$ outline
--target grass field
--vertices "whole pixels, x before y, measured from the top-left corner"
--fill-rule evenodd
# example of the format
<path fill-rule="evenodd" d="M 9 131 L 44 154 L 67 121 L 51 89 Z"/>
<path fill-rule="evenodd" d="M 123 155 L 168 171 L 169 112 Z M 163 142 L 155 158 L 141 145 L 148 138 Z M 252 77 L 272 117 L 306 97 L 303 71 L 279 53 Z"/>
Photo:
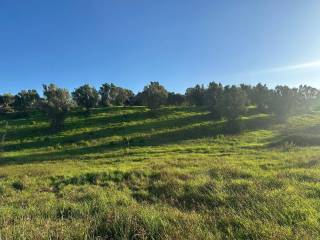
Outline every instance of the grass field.
<path fill-rule="evenodd" d="M 242 119 L 244 130 L 241 134 L 233 135 L 224 134 L 224 122 L 211 120 L 210 114 L 204 110 L 188 107 L 174 107 L 162 108 L 156 116 L 143 107 L 114 108 L 94 109 L 89 117 L 75 111 L 67 120 L 64 130 L 54 134 L 49 131 L 47 122 L 42 115 L 33 115 L 25 119 L 10 119 L 3 152 L 0 157 L 0 239 L 209 239 L 319 239 L 320 233 L 320 111 L 301 116 L 291 117 L 287 124 L 276 123 L 270 115 L 256 114 L 253 108 Z M 4 132 L 4 116 L 0 131 Z"/>

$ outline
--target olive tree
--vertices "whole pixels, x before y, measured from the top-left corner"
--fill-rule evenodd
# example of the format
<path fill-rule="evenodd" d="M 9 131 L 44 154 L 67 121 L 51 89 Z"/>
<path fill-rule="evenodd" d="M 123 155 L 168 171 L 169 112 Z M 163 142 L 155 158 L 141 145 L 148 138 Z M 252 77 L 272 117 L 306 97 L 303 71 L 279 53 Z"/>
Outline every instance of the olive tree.
<path fill-rule="evenodd" d="M 59 88 L 55 85 L 53 84 L 49 84 L 51 85 L 43 85 L 43 92 L 44 98 L 41 103 L 41 109 L 46 113 L 51 125 L 52 130 L 59 130 L 64 125 L 64 121 L 67 116 L 67 115 L 71 110 L 74 105 L 71 98 L 70 93 L 65 89 Z"/>
<path fill-rule="evenodd" d="M 180 106 L 185 103 L 186 97 L 185 99 L 185 95 L 173 92 L 169 92 L 168 95 L 167 101 L 167 105 L 171 105 Z"/>
<path fill-rule="evenodd" d="M 100 88 L 99 92 L 101 96 L 101 104 L 105 106 L 113 105 L 118 106 L 129 104 L 130 99 L 132 99 L 134 95 L 132 91 L 131 90 L 116 86 L 115 84 L 111 83 L 112 84 L 104 83 Z"/>
<path fill-rule="evenodd" d="M 90 108 L 91 109 L 97 106 L 99 102 L 99 94 L 95 88 L 91 87 L 87 84 L 82 86 L 81 86 L 75 90 L 72 94 L 73 99 L 77 104 L 80 107 L 85 108 L 87 112 L 90 112 Z"/>
<path fill-rule="evenodd" d="M 269 105 L 271 94 L 272 93 L 268 88 L 266 85 L 263 85 L 260 83 L 253 87 L 251 97 L 252 104 L 255 104 L 258 110 L 258 111 L 263 112 L 267 111 L 269 109 Z"/>
<path fill-rule="evenodd" d="M 40 99 L 40 97 L 36 90 L 23 90 L 16 95 L 15 96 L 14 105 L 14 109 L 17 111 L 25 112 L 25 113 L 35 108 Z"/>
<path fill-rule="evenodd" d="M 236 132 L 241 130 L 241 126 L 240 123 L 239 118 L 242 114 L 246 112 L 247 95 L 246 94 L 244 90 L 238 87 L 234 86 L 227 86 L 224 88 L 224 92 L 222 97 L 218 104 L 218 108 L 221 115 L 227 119 L 227 128 L 226 130 L 230 132 Z"/>
<path fill-rule="evenodd" d="M 6 94 L 0 95 L 0 112 L 5 113 L 9 112 L 13 112 L 14 96 L 8 93 L 9 94 Z"/>
<path fill-rule="evenodd" d="M 144 89 L 142 93 L 141 92 L 142 103 L 147 106 L 152 110 L 158 109 L 160 106 L 166 103 L 168 97 L 168 93 L 166 89 L 161 85 L 157 82 L 150 82 L 150 84 L 144 87 Z"/>
<path fill-rule="evenodd" d="M 197 85 L 194 87 L 188 88 L 185 93 L 187 101 L 190 105 L 201 106 L 205 105 L 205 93 L 206 91 L 203 85 Z"/>
<path fill-rule="evenodd" d="M 300 97 L 297 88 L 290 88 L 287 86 L 278 86 L 273 90 L 271 92 L 271 96 L 269 99 L 269 107 L 271 112 L 275 114 L 275 115 L 279 121 L 286 121 L 288 117 L 298 109 L 299 105 L 299 101 Z"/>
<path fill-rule="evenodd" d="M 214 117 L 215 118 L 219 118 L 221 117 L 221 113 L 219 107 L 219 102 L 222 101 L 223 94 L 224 92 L 224 88 L 222 84 L 220 83 L 210 82 L 212 83 L 209 83 L 208 87 L 205 92 L 205 103 L 208 108 Z"/>

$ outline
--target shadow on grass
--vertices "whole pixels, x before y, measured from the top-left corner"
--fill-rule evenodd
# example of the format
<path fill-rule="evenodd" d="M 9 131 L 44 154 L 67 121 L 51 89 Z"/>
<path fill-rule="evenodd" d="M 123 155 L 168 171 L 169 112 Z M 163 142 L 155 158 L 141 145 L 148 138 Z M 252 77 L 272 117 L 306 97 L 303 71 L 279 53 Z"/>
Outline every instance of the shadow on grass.
<path fill-rule="evenodd" d="M 206 114 L 170 120 L 163 120 L 162 122 L 158 122 L 136 126 L 120 128 L 118 130 L 112 129 L 101 131 L 91 135 L 78 135 L 76 139 L 84 139 L 89 140 L 91 136 L 91 139 L 95 139 L 98 135 L 103 137 L 110 136 L 117 134 L 123 137 L 123 140 L 114 141 L 95 146 L 87 146 L 45 153 L 33 154 L 28 154 L 20 156 L 0 157 L 0 164 L 19 164 L 54 160 L 73 159 L 77 159 L 86 154 L 102 153 L 109 151 L 118 150 L 119 148 L 153 146 L 158 146 L 176 143 L 182 141 L 209 137 L 213 137 L 226 133 L 225 125 L 225 121 L 217 121 L 209 123 L 210 115 Z M 272 118 L 266 117 L 257 117 L 259 118 L 248 119 L 243 122 L 246 130 L 251 130 L 265 128 L 271 125 L 273 121 Z M 152 128 L 156 128 L 157 130 L 168 129 L 168 132 L 160 132 L 145 136 L 139 136 L 129 138 L 125 135 L 136 132 L 141 133 L 146 133 L 150 132 Z M 24 150 L 29 147 L 35 147 L 35 145 L 22 145 Z M 192 126 L 193 123 L 200 123 L 205 122 L 207 123 Z M 71 138 L 67 140 L 65 138 L 64 141 L 70 141 Z"/>
<path fill-rule="evenodd" d="M 271 138 L 271 142 L 269 145 L 270 148 L 276 148 L 301 147 L 316 146 L 320 146 L 320 125 L 314 125 L 312 126 L 300 128 L 286 129 L 285 129 L 277 136 L 272 139 Z"/>
<path fill-rule="evenodd" d="M 27 139 L 29 140 L 34 138 L 37 142 L 41 137 L 46 143 L 51 138 L 64 138 L 60 136 L 66 131 L 70 131 L 78 129 L 94 127 L 98 128 L 105 127 L 109 124 L 114 124 L 119 123 L 123 124 L 134 121 L 141 121 L 151 119 L 156 119 L 157 117 L 144 107 L 111 107 L 107 108 L 101 108 L 93 109 L 91 114 L 87 115 L 82 111 L 73 111 L 67 119 L 62 131 L 57 133 L 52 133 L 46 120 L 45 116 L 40 113 L 27 119 L 21 119 L 10 121 L 10 130 L 9 128 L 7 140 L 10 141 L 20 140 L 21 141 Z M 167 108 L 163 108 L 159 110 L 157 115 L 161 116 L 166 115 L 171 115 L 180 112 L 193 112 L 191 113 L 204 112 L 200 109 L 189 107 L 169 107 Z M 104 114 L 119 113 L 116 115 L 106 115 L 98 116 L 102 113 Z M 12 146 L 7 149 L 18 149 Z M 43 121 L 39 127 L 39 120 Z M 74 139 L 71 139 L 70 143 L 74 142 Z M 136 112 L 132 112 L 133 109 Z M 21 142 L 20 144 L 22 149 Z"/>
<path fill-rule="evenodd" d="M 108 127 L 101 130 L 97 130 L 93 131 L 76 134 L 70 136 L 66 136 L 60 135 L 53 138 L 45 137 L 40 141 L 23 142 L 11 144 L 5 146 L 5 151 L 14 151 L 22 149 L 27 149 L 45 147 L 53 147 L 59 144 L 61 145 L 77 143 L 84 140 L 88 141 L 91 140 L 95 140 L 113 136 L 119 136 L 123 138 L 131 134 L 147 134 L 154 131 L 158 130 L 158 131 L 174 129 L 179 127 L 183 127 L 197 123 L 199 123 L 210 120 L 210 116 L 207 114 L 201 115 L 197 115 L 189 116 L 176 119 L 161 120 L 152 122 L 138 124 L 130 126 Z M 124 123 L 127 122 L 132 121 L 138 117 L 140 119 L 147 119 L 146 113 L 140 113 L 138 114 L 134 114 L 123 116 L 112 118 L 111 116 L 112 121 Z M 41 133 L 36 130 L 34 131 L 39 134 Z M 126 121 L 119 120 L 124 118 Z"/>

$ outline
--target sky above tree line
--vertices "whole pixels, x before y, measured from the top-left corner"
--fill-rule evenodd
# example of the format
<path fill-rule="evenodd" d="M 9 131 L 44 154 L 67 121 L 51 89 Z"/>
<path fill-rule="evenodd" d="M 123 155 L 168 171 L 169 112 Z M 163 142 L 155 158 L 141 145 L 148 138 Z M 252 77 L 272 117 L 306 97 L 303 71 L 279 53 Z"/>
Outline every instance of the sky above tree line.
<path fill-rule="evenodd" d="M 207 0 L 163 0 L 159 1 L 141 0 L 110 0 L 106 1 L 74 0 L 57 0 L 53 1 L 33 0 L 1 0 L 0 8 L 0 93 L 10 92 L 15 93 L 22 89 L 42 89 L 42 84 L 54 83 L 70 90 L 86 83 L 98 88 L 101 84 L 107 82 L 131 89 L 135 92 L 140 91 L 149 81 L 158 81 L 171 91 L 184 92 L 186 88 L 199 84 L 206 84 L 212 81 L 221 82 L 226 85 L 243 83 L 252 84 L 263 82 L 272 87 L 278 84 L 286 84 L 292 86 L 307 84 L 320 88 L 320 0 L 263 0 L 259 1 L 249 0 L 227 0 L 223 1 Z"/>

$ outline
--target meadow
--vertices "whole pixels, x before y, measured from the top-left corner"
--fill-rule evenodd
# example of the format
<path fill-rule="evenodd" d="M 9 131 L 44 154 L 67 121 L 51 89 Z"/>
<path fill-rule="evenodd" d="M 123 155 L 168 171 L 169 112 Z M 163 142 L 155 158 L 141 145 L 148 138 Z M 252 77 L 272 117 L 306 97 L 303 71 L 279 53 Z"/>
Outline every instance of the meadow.
<path fill-rule="evenodd" d="M 111 107 L 93 109 L 89 116 L 74 110 L 67 119 L 63 131 L 52 133 L 43 114 L 35 113 L 27 117 L 1 116 L 0 135 L 7 133 L 0 155 L 0 239 L 210 239 L 319 239 L 320 233 L 320 111 L 290 117 L 286 123 L 279 123 L 271 115 L 259 114 L 252 107 L 242 119 L 243 131 L 238 134 L 226 134 L 224 120 L 214 121 L 207 110 L 194 107 L 163 107 L 155 114 L 144 107 Z M 8 128 L 3 127 L 8 120 Z"/>

